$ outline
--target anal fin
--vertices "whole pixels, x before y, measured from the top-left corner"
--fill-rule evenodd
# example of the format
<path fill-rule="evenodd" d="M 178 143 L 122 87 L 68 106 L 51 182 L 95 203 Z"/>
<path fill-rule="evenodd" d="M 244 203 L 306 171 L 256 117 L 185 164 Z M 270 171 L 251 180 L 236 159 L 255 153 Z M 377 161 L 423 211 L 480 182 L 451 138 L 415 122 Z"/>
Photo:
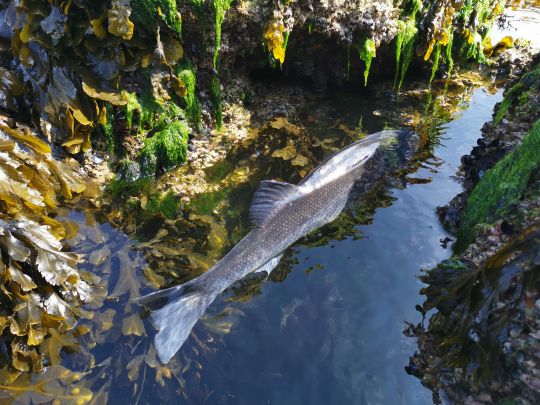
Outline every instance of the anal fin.
<path fill-rule="evenodd" d="M 260 267 L 255 270 L 254 273 L 265 272 L 269 275 L 273 270 L 279 263 L 283 255 L 280 255 L 273 258 Z"/>

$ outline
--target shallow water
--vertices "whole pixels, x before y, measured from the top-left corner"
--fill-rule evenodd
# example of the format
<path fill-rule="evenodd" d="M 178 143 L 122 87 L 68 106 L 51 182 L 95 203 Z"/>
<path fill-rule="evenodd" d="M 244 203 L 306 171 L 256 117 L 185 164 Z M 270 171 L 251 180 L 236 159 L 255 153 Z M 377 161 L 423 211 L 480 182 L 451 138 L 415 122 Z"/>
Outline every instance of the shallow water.
<path fill-rule="evenodd" d="M 423 388 L 418 380 L 405 374 L 404 368 L 415 349 L 415 342 L 402 334 L 406 321 L 420 321 L 414 306 L 422 301 L 418 293 L 421 285 L 415 277 L 421 268 L 431 267 L 451 254 L 441 246 L 441 240 L 448 236 L 435 214 L 435 208 L 446 203 L 462 189 L 453 177 L 458 168 L 460 156 L 470 150 L 479 136 L 481 127 L 490 117 L 495 103 L 501 99 L 501 92 L 491 95 L 482 89 L 476 89 L 466 110 L 459 117 L 440 128 L 440 146 L 435 148 L 434 157 L 413 175 L 417 178 L 432 178 L 429 184 L 408 184 L 405 189 L 391 189 L 394 201 L 390 207 L 377 209 L 371 224 L 358 226 L 362 238 L 347 238 L 341 241 L 330 240 L 320 247 L 295 246 L 289 257 L 298 261 L 291 266 L 291 272 L 283 283 L 265 283 L 261 294 L 248 305 L 233 304 L 246 314 L 224 339 L 223 348 L 212 360 L 211 367 L 220 367 L 223 374 L 209 384 L 213 389 L 212 399 L 217 400 L 226 392 L 234 399 L 233 403 L 308 403 L 312 404 L 345 403 L 432 403 L 430 392 Z"/>
<path fill-rule="evenodd" d="M 350 142 L 341 127 L 356 128 L 361 116 L 364 130 L 372 133 L 388 125 L 396 125 L 407 117 L 395 114 L 406 103 L 412 113 L 421 116 L 419 126 L 427 143 L 418 169 L 408 174 L 405 181 L 397 181 L 374 205 L 379 207 L 373 214 L 357 216 L 346 214 L 332 224 L 300 241 L 287 251 L 283 260 L 266 283 L 258 276 L 241 281 L 215 301 L 175 358 L 164 368 L 157 363 L 151 343 L 154 332 L 149 322 L 137 323 L 139 309 L 129 300 L 152 289 L 149 274 L 169 261 L 169 256 L 151 262 L 144 252 L 155 249 L 151 243 L 144 246 L 128 238 L 90 211 L 66 211 L 62 218 L 79 226 L 76 236 L 68 241 L 76 252 L 88 254 L 86 268 L 101 277 L 109 296 L 92 321 L 82 321 L 95 331 L 83 336 L 79 353 L 64 353 L 64 366 L 82 371 L 88 363 L 87 350 L 96 365 L 81 381 L 94 391 L 95 403 L 116 403 L 127 398 L 133 403 L 177 403 L 180 397 L 191 403 L 248 404 L 432 403 L 430 392 L 403 370 L 416 348 L 416 341 L 404 336 L 405 322 L 418 322 L 421 316 L 414 308 L 423 301 L 418 292 L 422 286 L 416 277 L 421 269 L 433 266 L 452 253 L 440 241 L 447 237 L 435 213 L 435 208 L 446 203 L 462 189 L 454 177 L 461 156 L 469 151 L 479 136 L 481 125 L 490 119 L 494 104 L 502 98 L 500 93 L 470 86 L 454 94 L 454 108 L 427 93 L 414 102 L 404 96 L 389 101 L 386 93 L 380 92 L 369 100 L 358 94 L 337 94 L 323 103 L 318 99 L 309 106 L 304 125 L 312 137 L 321 141 L 333 139 L 335 143 Z M 256 185 L 257 181 L 232 187 L 223 193 L 228 218 L 220 222 L 232 242 L 244 233 L 248 205 Z M 296 179 L 298 170 L 276 163 L 277 158 L 250 163 L 264 165 L 251 175 L 258 180 L 263 172 L 266 176 Z M 382 113 L 372 114 L 375 107 L 382 108 Z M 170 234 L 162 238 L 174 244 Z M 201 215 L 200 206 L 190 208 Z"/>
<path fill-rule="evenodd" d="M 493 43 L 496 43 L 506 35 L 510 35 L 516 38 L 524 38 L 530 41 L 531 46 L 537 51 L 540 49 L 540 7 L 536 6 L 531 6 L 525 9 L 521 8 L 513 9 L 508 9 L 504 12 L 507 17 L 507 26 L 503 28 L 495 26 L 493 29 L 491 34 Z"/>

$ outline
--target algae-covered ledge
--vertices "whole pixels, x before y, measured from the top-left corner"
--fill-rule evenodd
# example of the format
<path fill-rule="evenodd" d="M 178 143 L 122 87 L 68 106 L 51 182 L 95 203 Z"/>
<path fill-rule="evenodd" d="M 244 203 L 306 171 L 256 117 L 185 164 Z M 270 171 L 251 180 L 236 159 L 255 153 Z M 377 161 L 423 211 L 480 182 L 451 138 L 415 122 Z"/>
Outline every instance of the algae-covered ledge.
<path fill-rule="evenodd" d="M 217 0 L 178 2 L 167 0 L 117 0 L 92 2 L 84 1 L 57 6 L 38 1 L 31 3 L 6 2 L 3 8 L 4 60 L 12 63 L 4 68 L 14 84 L 7 92 L 4 108 L 17 113 L 21 119 L 34 121 L 49 139 L 81 158 L 92 148 L 106 152 L 113 171 L 122 171 L 127 159 L 136 162 L 143 177 L 162 173 L 185 162 L 189 155 L 188 138 L 198 139 L 223 127 L 223 103 L 249 104 L 250 98 L 265 96 L 253 93 L 248 76 L 254 72 L 274 70 L 278 75 L 308 79 L 316 89 L 334 88 L 348 82 L 366 85 L 373 70 L 395 77 L 395 88 L 401 88 L 410 64 L 425 70 L 425 79 L 433 80 L 437 73 L 451 73 L 455 60 L 484 61 L 499 48 L 489 43 L 489 28 L 503 12 L 503 2 L 474 1 L 454 2 L 329 1 L 312 5 L 308 2 L 240 1 L 236 2 Z M 22 94 L 15 89 L 25 86 L 29 91 Z"/>

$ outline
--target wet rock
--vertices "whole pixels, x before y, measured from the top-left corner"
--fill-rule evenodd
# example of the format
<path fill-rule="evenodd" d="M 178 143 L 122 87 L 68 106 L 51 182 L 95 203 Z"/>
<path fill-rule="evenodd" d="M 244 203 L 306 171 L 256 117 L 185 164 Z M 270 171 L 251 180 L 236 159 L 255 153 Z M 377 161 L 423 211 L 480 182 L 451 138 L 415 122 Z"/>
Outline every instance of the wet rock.
<path fill-rule="evenodd" d="M 434 303 L 438 311 L 427 329 L 420 327 L 414 330 L 419 340 L 420 352 L 411 360 L 419 367 L 415 371 L 426 385 L 455 403 L 499 403 L 510 398 L 517 403 L 529 404 L 540 403 L 540 381 L 538 368 L 540 351 L 540 300 L 537 292 L 539 244 L 529 232 L 537 233 L 540 228 L 540 173 L 533 173 L 522 198 L 517 202 L 508 206 L 505 216 L 492 224 L 477 224 L 476 239 L 464 252 L 427 273 L 422 279 L 428 285 L 423 291 L 428 297 L 422 311 L 428 311 Z M 439 207 L 437 211 L 444 225 L 454 232 L 459 228 L 461 213 L 473 188 L 489 169 L 520 144 L 525 134 L 540 117 L 539 98 L 540 89 L 536 86 L 531 88 L 520 103 L 514 102 L 500 121 L 486 124 L 482 130 L 483 136 L 470 153 L 462 158 L 461 173 L 465 190 L 444 207 Z M 467 334 L 454 340 L 452 346 L 463 343 L 467 349 L 460 353 L 460 367 L 444 362 L 449 347 L 441 351 L 441 345 L 448 341 L 451 328 L 465 329 Z M 484 344 L 488 333 L 494 333 L 496 344 L 489 347 L 489 353 L 495 353 L 494 361 L 489 364 L 489 377 L 482 379 L 482 362 L 475 362 L 471 353 Z M 492 283 L 488 289 L 483 288 L 481 278 L 474 280 L 468 278 L 488 267 L 491 279 L 505 275 L 507 281 Z M 465 290 L 458 286 L 475 286 L 480 296 L 475 296 L 476 305 L 484 309 L 478 313 L 460 296 Z M 492 321 L 501 315 L 505 314 L 495 329 L 487 331 L 483 320 L 487 315 Z M 481 379 L 473 383 L 468 372 L 471 364 Z M 493 300 L 481 296 L 500 287 L 507 289 L 493 295 Z M 530 242 L 513 251 L 517 244 L 526 239 Z M 463 325 L 470 319 L 474 319 L 474 324 Z M 521 262 L 519 256 L 528 258 Z"/>

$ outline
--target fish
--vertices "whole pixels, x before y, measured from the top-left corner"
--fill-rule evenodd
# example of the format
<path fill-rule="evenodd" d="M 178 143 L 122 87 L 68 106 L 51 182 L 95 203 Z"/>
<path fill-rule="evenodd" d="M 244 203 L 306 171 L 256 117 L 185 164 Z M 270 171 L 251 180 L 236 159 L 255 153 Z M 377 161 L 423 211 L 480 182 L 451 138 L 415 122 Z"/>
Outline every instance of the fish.
<path fill-rule="evenodd" d="M 277 266 L 285 250 L 296 241 L 316 229 L 336 219 L 346 206 L 356 184 L 369 174 L 367 167 L 382 145 L 397 141 L 398 137 L 411 137 L 412 132 L 407 130 L 385 130 L 366 137 L 349 145 L 329 158 L 318 166 L 297 185 L 275 180 L 263 180 L 254 195 L 250 209 L 250 218 L 254 228 L 217 263 L 208 271 L 186 283 L 140 297 L 136 301 L 149 309 L 152 322 L 158 331 L 154 339 L 155 347 L 161 362 L 167 364 L 187 339 L 193 327 L 216 297 L 236 282 L 253 272 L 264 272 L 268 274 Z"/>

